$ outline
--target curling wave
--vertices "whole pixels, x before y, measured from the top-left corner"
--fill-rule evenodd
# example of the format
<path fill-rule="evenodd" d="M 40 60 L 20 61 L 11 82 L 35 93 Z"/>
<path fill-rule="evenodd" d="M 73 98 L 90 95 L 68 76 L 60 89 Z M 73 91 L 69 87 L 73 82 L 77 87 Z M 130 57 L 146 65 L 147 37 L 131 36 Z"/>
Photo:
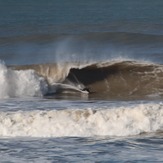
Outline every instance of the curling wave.
<path fill-rule="evenodd" d="M 22 71 L 22 70 L 26 71 L 30 69 L 34 70 L 37 75 L 44 78 L 48 84 L 48 91 L 44 95 L 56 96 L 65 93 L 69 93 L 70 96 L 73 93 L 87 93 L 89 98 L 114 99 L 132 99 L 157 98 L 163 96 L 163 65 L 148 63 L 133 61 L 109 61 L 111 62 L 99 63 L 92 63 L 88 64 L 76 63 L 49 64 L 30 65 L 18 66 L 13 66 L 9 67 L 15 71 Z"/>

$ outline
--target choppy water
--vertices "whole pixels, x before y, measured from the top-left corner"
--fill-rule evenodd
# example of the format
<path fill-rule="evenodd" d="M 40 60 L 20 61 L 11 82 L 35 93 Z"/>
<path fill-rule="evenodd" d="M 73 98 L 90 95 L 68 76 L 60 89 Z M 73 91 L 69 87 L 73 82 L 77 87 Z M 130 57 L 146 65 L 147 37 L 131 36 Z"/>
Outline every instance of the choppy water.
<path fill-rule="evenodd" d="M 1 162 L 122 162 L 163 162 L 163 105 L 162 98 L 163 87 L 162 83 L 163 59 L 162 51 L 163 43 L 163 2 L 160 0 L 155 1 L 149 0 L 139 0 L 135 1 L 131 0 L 121 1 L 104 0 L 100 1 L 96 0 L 92 1 L 65 1 L 67 0 L 46 1 L 40 0 L 39 2 L 20 0 L 11 1 L 9 0 L 0 0 L 0 75 L 0 156 Z"/>

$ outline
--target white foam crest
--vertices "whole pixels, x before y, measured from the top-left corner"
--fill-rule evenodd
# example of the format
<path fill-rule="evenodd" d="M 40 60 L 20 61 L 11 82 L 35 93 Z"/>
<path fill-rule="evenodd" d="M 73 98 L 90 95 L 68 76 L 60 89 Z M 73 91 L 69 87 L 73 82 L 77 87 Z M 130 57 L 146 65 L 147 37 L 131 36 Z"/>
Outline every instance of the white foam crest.
<path fill-rule="evenodd" d="M 89 108 L 85 109 L 72 109 L 62 110 L 40 111 L 38 110 L 26 112 L 21 111 L 15 112 L 0 112 L 0 136 L 11 137 L 19 136 L 42 137 L 52 137 L 75 136 L 81 136 L 85 137 L 89 136 L 122 136 L 137 135 L 146 132 L 150 132 L 163 131 L 163 104 L 138 104 L 128 107 L 122 107 L 103 109 L 94 110 Z"/>
<path fill-rule="evenodd" d="M 15 71 L 17 70 L 12 70 L 6 67 L 5 64 L 1 63 L 0 64 L 0 98 L 18 97 L 29 96 L 41 96 L 45 93 L 46 93 L 48 88 L 47 84 L 43 78 L 37 75 L 34 71 L 34 70 L 24 70 Z"/>

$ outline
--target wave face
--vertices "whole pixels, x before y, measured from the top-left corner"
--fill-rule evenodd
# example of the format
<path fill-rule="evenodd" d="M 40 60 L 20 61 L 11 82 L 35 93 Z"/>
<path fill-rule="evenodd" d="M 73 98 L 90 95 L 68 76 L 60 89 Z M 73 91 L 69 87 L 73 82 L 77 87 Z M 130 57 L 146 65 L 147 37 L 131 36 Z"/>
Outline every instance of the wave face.
<path fill-rule="evenodd" d="M 87 108 L 83 109 L 75 109 L 38 111 L 40 110 L 30 111 L 4 112 L 0 112 L 0 136 L 11 137 L 20 136 L 43 137 L 52 137 L 75 136 L 82 136 L 86 137 L 91 136 L 123 136 L 136 135 L 144 133 L 155 132 L 163 132 L 163 105 L 161 104 L 147 103 L 149 104 L 139 104 L 124 106 L 116 107 L 116 106 L 104 109 L 100 108 L 96 109 Z"/>
<path fill-rule="evenodd" d="M 163 89 L 162 91 L 163 85 L 162 83 L 163 79 L 163 67 L 160 65 L 147 64 L 128 61 L 123 61 L 125 62 L 119 62 L 108 64 L 109 63 L 99 64 L 95 64 L 82 69 L 71 69 L 68 79 L 71 80 L 75 81 L 73 77 L 74 74 L 76 78 L 77 78 L 79 82 L 83 83 L 89 90 L 90 92 L 98 94 L 102 94 L 108 98 L 129 97 L 141 98 L 147 96 L 157 95 L 161 95 L 162 97 Z"/>
<path fill-rule="evenodd" d="M 37 75 L 43 77 L 47 82 L 49 86 L 48 87 L 47 95 L 55 96 L 68 93 L 71 95 L 76 92 L 78 94 L 88 93 L 88 98 L 113 99 L 139 99 L 154 98 L 158 98 L 163 96 L 163 66 L 155 64 L 142 62 L 130 61 L 109 61 L 111 62 L 99 63 L 84 64 L 78 63 L 71 63 L 53 64 L 31 65 L 11 67 L 15 71 L 21 70 L 26 72 L 27 70 L 31 69 L 35 71 Z"/>

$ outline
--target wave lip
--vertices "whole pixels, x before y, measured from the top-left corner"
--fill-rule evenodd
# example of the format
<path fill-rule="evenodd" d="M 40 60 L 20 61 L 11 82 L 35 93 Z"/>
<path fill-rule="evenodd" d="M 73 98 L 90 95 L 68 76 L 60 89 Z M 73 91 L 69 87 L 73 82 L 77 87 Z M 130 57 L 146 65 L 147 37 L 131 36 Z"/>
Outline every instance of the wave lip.
<path fill-rule="evenodd" d="M 28 137 L 53 137 L 76 136 L 88 137 L 97 136 L 123 136 L 138 135 L 143 133 L 158 132 L 156 131 L 163 132 L 163 104 L 138 104 L 130 106 L 123 106 L 115 108 L 100 109 L 96 110 L 90 108 L 82 109 L 70 109 L 64 110 L 38 111 L 40 110 L 25 112 L 21 111 L 15 112 L 0 112 L 0 136 L 3 137 L 27 136 Z"/>

